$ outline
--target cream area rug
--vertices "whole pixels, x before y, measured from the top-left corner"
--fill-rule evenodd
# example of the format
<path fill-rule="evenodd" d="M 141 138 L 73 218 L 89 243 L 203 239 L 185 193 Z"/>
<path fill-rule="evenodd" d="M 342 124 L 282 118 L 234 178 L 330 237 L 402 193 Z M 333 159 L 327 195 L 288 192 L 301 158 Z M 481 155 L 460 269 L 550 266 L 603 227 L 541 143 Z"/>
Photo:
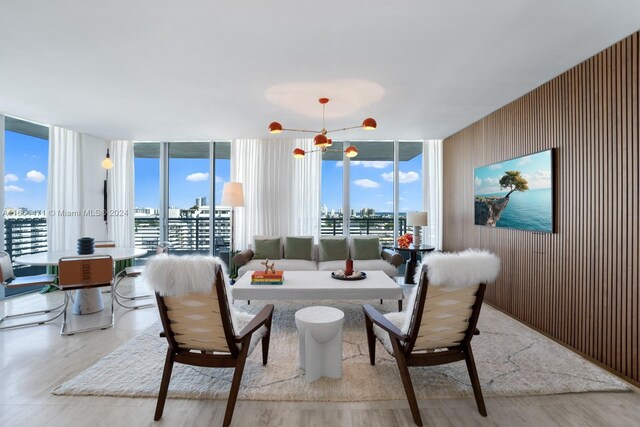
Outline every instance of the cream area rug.
<path fill-rule="evenodd" d="M 343 379 L 322 379 L 308 385 L 298 362 L 298 341 L 294 318 L 295 310 L 312 304 L 276 303 L 268 366 L 261 364 L 261 347 L 257 346 L 247 362 L 238 398 L 246 400 L 292 401 L 366 401 L 406 399 L 395 361 L 378 342 L 376 367 L 369 364 L 363 314 L 361 304 L 324 301 L 312 305 L 330 305 L 345 311 L 345 322 L 343 332 Z M 485 304 L 479 320 L 480 335 L 473 338 L 472 346 L 485 397 L 535 395 L 596 391 L 624 391 L 629 389 L 625 383 L 552 341 Z M 156 397 L 159 388 L 167 346 L 166 340 L 158 336 L 161 328 L 159 322 L 52 392 L 57 395 Z M 197 399 L 227 399 L 233 369 L 201 368 L 175 364 L 167 397 Z M 465 363 L 461 361 L 447 366 L 409 368 L 417 398 L 469 397 L 473 395 Z M 396 302 L 373 306 L 383 311 L 393 311 Z M 261 306 L 252 304 L 241 308 L 256 313 Z"/>

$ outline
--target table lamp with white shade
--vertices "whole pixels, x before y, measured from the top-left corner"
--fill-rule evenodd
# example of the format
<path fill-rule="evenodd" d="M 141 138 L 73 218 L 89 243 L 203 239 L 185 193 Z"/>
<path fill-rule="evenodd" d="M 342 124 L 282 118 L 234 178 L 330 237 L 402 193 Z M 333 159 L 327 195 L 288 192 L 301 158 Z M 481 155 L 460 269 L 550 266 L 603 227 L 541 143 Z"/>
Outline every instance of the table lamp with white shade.
<path fill-rule="evenodd" d="M 420 247 L 421 243 L 421 227 L 428 226 L 428 212 L 407 212 L 407 217 L 406 222 L 407 226 L 414 226 L 414 238 L 413 243 L 414 247 Z"/>
<path fill-rule="evenodd" d="M 243 184 L 239 182 L 228 182 L 224 184 L 222 195 L 221 206 L 231 207 L 231 215 L 230 220 L 231 224 L 230 251 L 233 256 L 234 250 L 234 230 L 235 226 L 234 221 L 234 207 L 244 207 L 244 199 Z"/>

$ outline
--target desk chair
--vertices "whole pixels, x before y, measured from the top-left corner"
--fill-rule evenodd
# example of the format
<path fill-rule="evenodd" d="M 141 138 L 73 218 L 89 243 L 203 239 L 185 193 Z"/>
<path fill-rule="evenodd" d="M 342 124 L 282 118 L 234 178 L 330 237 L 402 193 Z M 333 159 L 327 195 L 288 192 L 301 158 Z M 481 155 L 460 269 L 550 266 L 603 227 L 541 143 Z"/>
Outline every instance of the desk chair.
<path fill-rule="evenodd" d="M 66 336 L 96 330 L 103 330 L 114 326 L 114 304 L 112 298 L 111 305 L 111 323 L 81 329 L 71 330 L 67 330 L 67 310 L 69 299 L 69 292 L 74 290 L 91 289 L 107 286 L 110 286 L 113 296 L 113 260 L 111 256 L 105 255 L 94 255 L 88 256 L 66 257 L 60 258 L 58 265 L 58 287 L 65 293 L 65 299 L 63 313 L 63 321 L 61 329 L 61 335 Z"/>
<path fill-rule="evenodd" d="M 51 285 L 55 286 L 56 276 L 52 274 L 46 274 L 20 277 L 16 277 L 13 270 L 11 256 L 6 252 L 0 251 L 0 279 L 1 285 L 7 289 L 13 289 L 22 288 L 39 285 Z M 7 326 L 0 326 L 0 330 L 5 330 L 38 325 L 42 325 L 50 322 L 60 317 L 63 313 L 64 302 L 57 306 L 40 310 L 6 315 L 0 319 L 0 325 L 6 319 L 10 319 L 40 315 L 44 314 L 55 313 L 53 316 L 43 320 L 19 323 Z"/>
<path fill-rule="evenodd" d="M 134 302 L 140 300 L 152 298 L 154 294 L 136 295 L 123 295 L 118 290 L 119 283 L 125 278 L 135 278 L 140 276 L 143 272 L 145 267 L 143 264 L 139 266 L 134 266 L 128 267 L 117 275 L 114 287 L 113 298 L 115 302 L 123 308 L 135 310 L 137 309 L 153 307 L 152 303 L 136 305 Z M 168 242 L 160 242 L 156 248 L 156 254 L 168 254 L 171 244 Z"/>

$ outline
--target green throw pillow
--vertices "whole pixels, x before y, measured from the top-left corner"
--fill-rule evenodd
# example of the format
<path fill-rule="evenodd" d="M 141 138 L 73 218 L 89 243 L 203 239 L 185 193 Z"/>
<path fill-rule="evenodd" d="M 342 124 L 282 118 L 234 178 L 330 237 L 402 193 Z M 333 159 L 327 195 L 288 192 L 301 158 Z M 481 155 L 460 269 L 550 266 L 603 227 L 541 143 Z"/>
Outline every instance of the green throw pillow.
<path fill-rule="evenodd" d="M 353 246 L 354 250 L 353 259 L 361 260 L 380 259 L 381 255 L 379 247 L 379 238 L 353 238 Z"/>
<path fill-rule="evenodd" d="M 313 237 L 286 237 L 285 250 L 285 259 L 296 259 L 307 260 L 311 261 L 313 258 Z"/>
<path fill-rule="evenodd" d="M 254 239 L 254 259 L 281 259 L 280 244 L 280 238 L 275 238 L 271 239 Z"/>
<path fill-rule="evenodd" d="M 337 239 L 320 239 L 320 261 L 341 260 L 345 260 L 348 258 L 348 254 L 347 237 Z"/>

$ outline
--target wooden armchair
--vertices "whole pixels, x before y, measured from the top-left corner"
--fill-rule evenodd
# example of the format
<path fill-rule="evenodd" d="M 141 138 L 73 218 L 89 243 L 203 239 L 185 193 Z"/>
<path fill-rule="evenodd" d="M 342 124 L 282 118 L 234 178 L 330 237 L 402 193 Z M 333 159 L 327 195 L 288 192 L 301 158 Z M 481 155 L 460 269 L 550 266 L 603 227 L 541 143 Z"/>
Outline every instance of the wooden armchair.
<path fill-rule="evenodd" d="M 408 367 L 415 366 L 430 366 L 450 363 L 465 360 L 478 409 L 483 416 L 487 415 L 471 346 L 471 338 L 479 333 L 476 328 L 486 286 L 484 282 L 488 283 L 494 281 L 499 269 L 499 260 L 493 254 L 475 253 L 485 260 L 475 264 L 479 267 L 484 261 L 486 269 L 478 272 L 476 280 L 465 278 L 462 285 L 454 286 L 458 261 L 464 263 L 463 258 L 456 260 L 457 254 L 440 254 L 427 257 L 420 273 L 420 279 L 413 304 L 409 304 L 407 313 L 392 313 L 383 315 L 370 305 L 363 306 L 371 365 L 375 365 L 375 340 L 380 340 L 384 347 L 396 360 L 415 424 L 419 426 L 423 426 Z M 429 266 L 430 257 L 451 257 L 448 262 Z M 437 277 L 439 282 L 446 276 L 444 283 L 430 283 L 430 276 Z M 442 269 L 451 269 L 451 275 Z"/>
<path fill-rule="evenodd" d="M 157 303 L 164 331 L 168 344 L 167 354 L 154 419 L 159 420 L 162 416 L 174 362 L 203 367 L 224 368 L 235 368 L 224 419 L 224 426 L 230 425 L 246 360 L 259 341 L 262 340 L 262 363 L 267 365 L 271 325 L 274 305 L 267 305 L 255 316 L 236 312 L 229 302 L 226 290 L 224 274 L 219 264 L 215 264 L 213 284 L 209 284 L 209 291 L 205 293 L 192 292 L 185 295 L 171 296 L 166 285 L 158 284 L 153 277 L 153 270 L 165 263 L 172 263 L 176 257 L 164 256 L 155 258 L 146 265 L 149 283 L 156 292 Z M 215 263 L 212 258 L 200 257 L 189 257 L 180 268 L 199 268 L 198 263 Z M 180 277 L 180 273 L 170 272 L 164 275 L 170 278 Z M 188 285 L 177 283 L 178 293 Z"/>

